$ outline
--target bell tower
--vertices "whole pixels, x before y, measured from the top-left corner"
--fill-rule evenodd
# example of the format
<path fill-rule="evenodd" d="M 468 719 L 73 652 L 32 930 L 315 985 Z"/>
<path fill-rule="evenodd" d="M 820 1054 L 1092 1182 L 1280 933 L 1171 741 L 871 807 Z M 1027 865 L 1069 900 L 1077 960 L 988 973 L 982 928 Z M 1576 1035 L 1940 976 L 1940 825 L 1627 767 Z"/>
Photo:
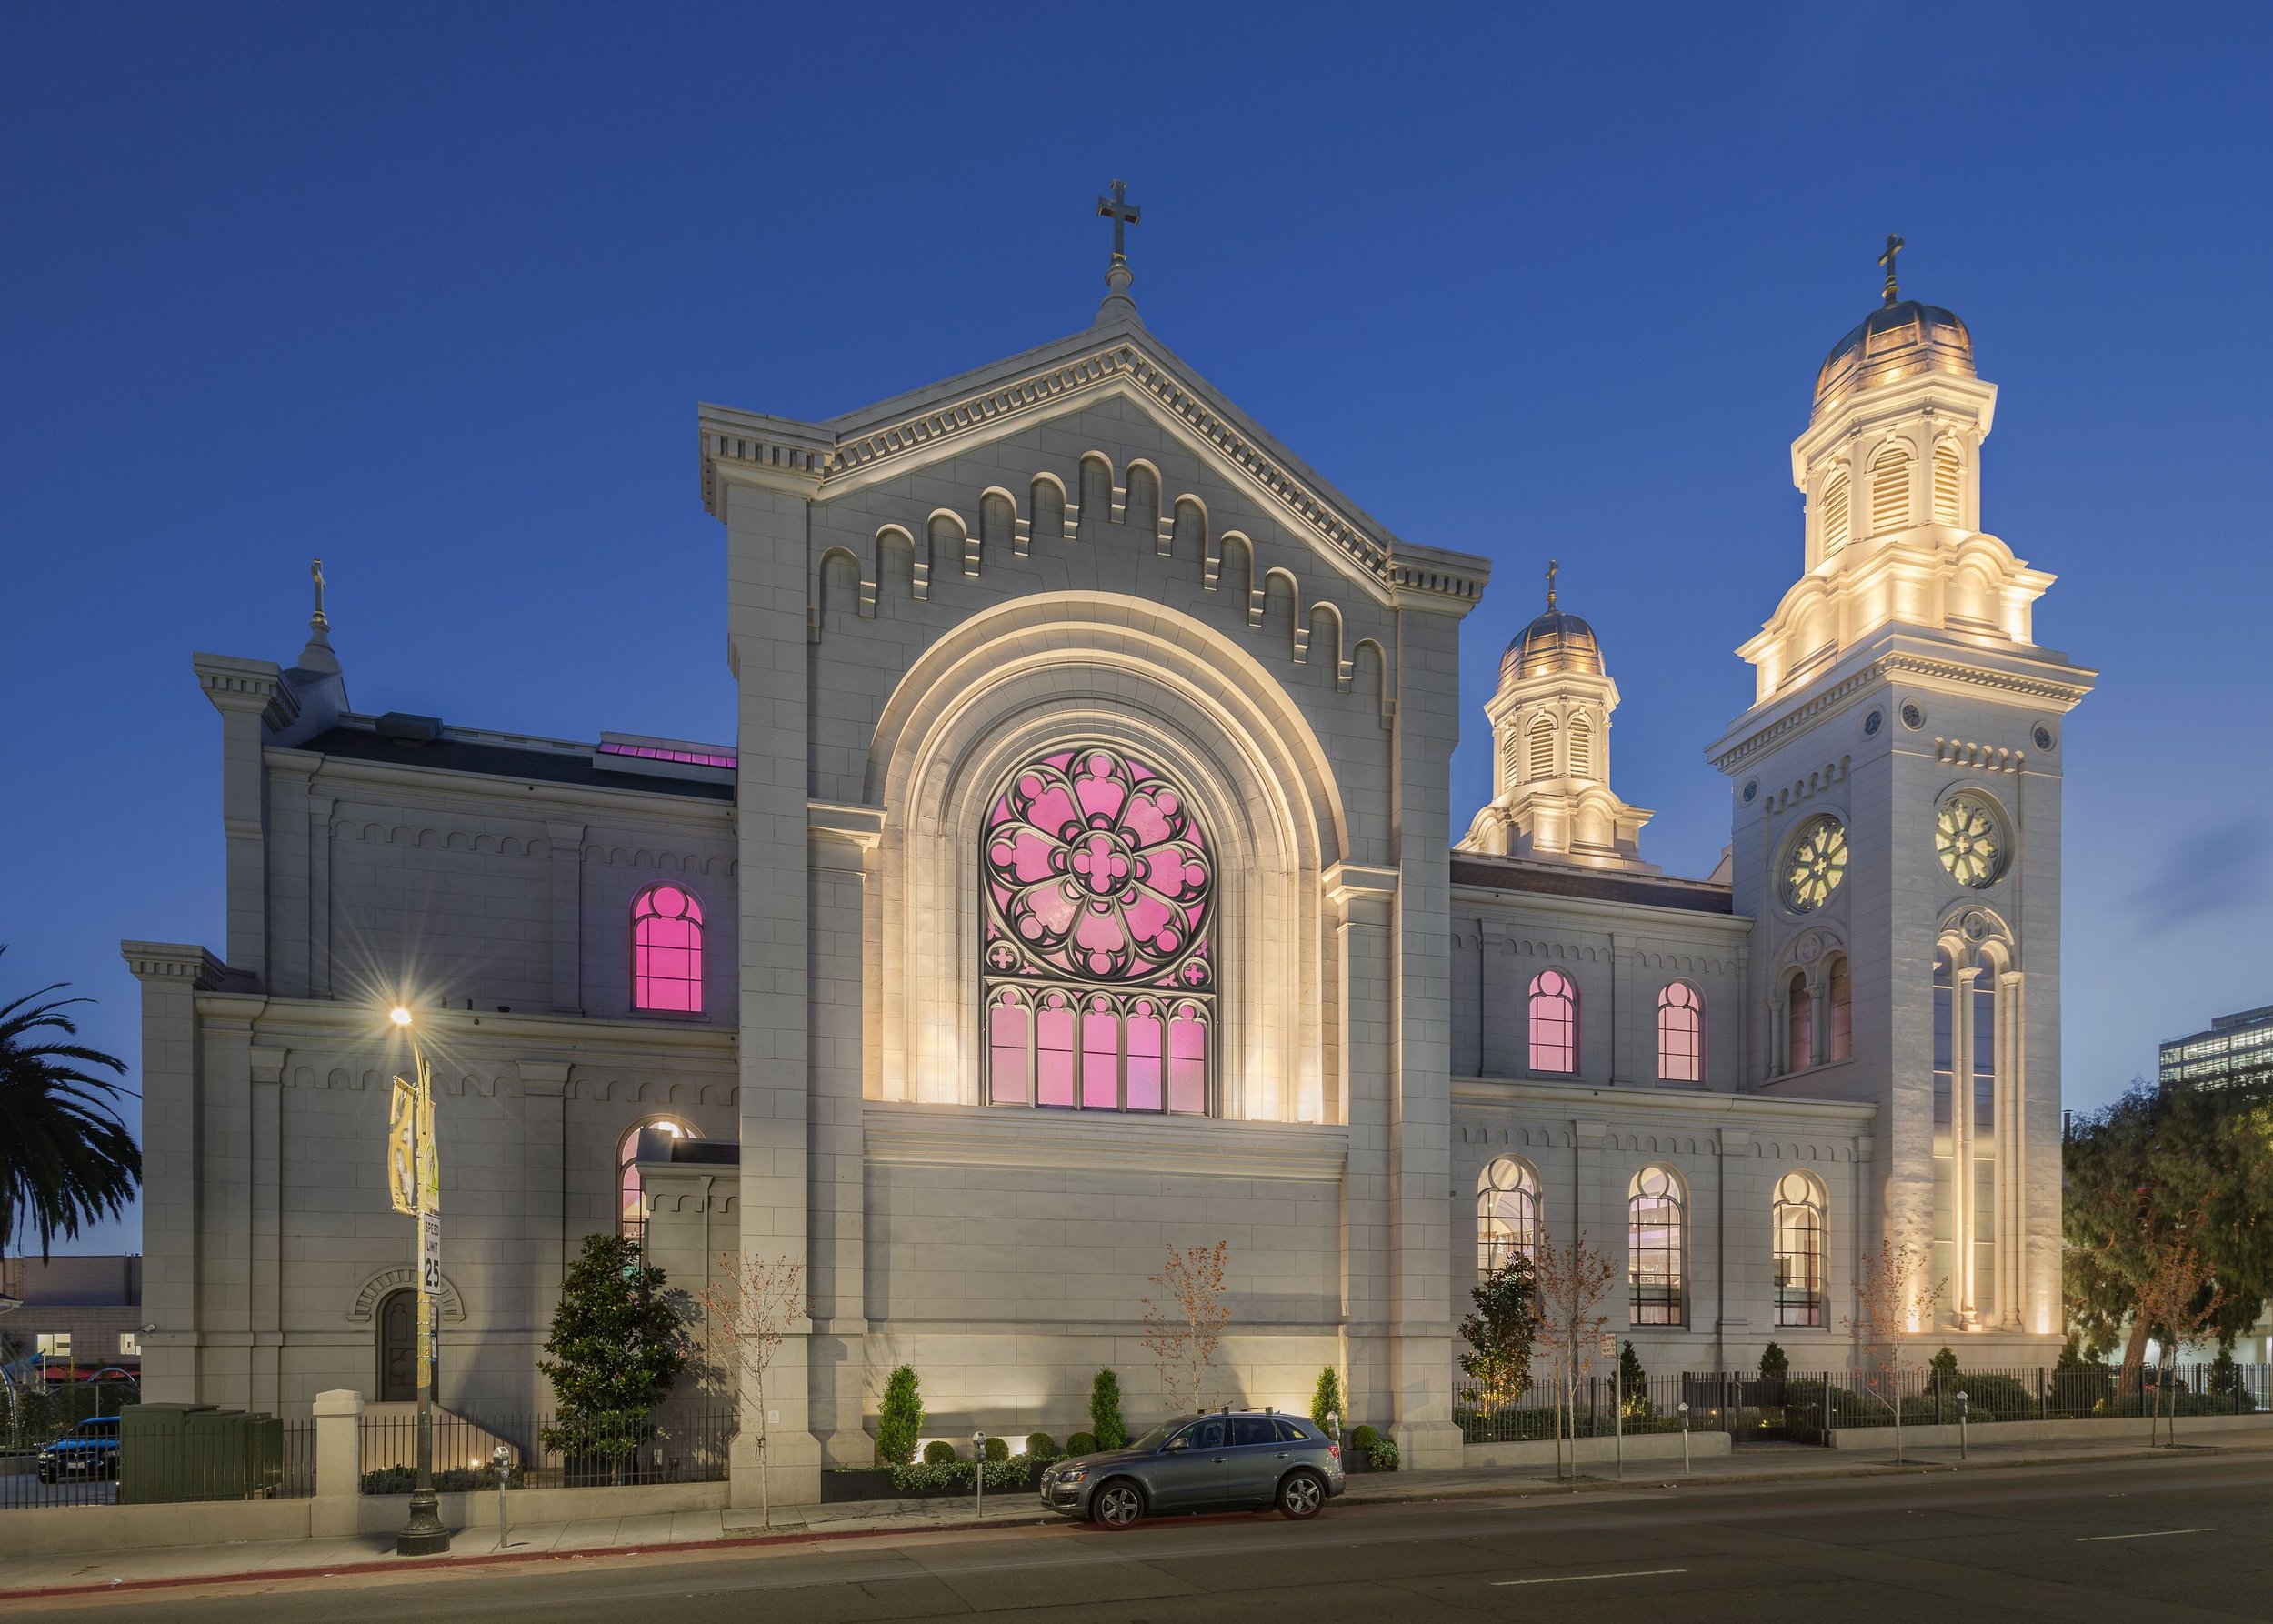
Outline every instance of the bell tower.
<path fill-rule="evenodd" d="M 1977 374 L 1971 333 L 1950 310 L 1899 298 L 1889 237 L 1883 304 L 1840 339 L 1819 368 L 1809 424 L 1791 446 L 1791 476 L 1806 500 L 1801 576 L 1739 654 L 1756 668 L 1756 702 L 1708 751 L 1733 786 L 1732 905 L 1755 921 L 1746 1013 L 1751 1087 L 1779 1095 L 1867 1100 L 1878 1106 L 1870 1212 L 1850 1215 L 1857 1251 L 1910 1253 L 1941 1290 L 1928 1334 L 1978 1333 L 2018 1353 L 2060 1333 L 2059 803 L 2063 720 L 2097 677 L 2034 641 L 2033 606 L 2053 581 L 1981 528 L 1981 464 L 1998 390 Z"/>

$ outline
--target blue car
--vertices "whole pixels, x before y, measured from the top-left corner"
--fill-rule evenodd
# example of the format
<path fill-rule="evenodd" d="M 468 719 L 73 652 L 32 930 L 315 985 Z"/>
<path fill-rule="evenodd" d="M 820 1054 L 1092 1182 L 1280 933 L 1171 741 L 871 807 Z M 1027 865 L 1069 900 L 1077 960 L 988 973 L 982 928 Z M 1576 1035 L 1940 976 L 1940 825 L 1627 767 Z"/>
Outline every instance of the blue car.
<path fill-rule="evenodd" d="M 1153 1513 L 1275 1508 L 1290 1519 L 1308 1519 L 1347 1487 L 1339 1445 L 1307 1418 L 1272 1411 L 1225 1411 L 1177 1418 L 1152 1429 L 1122 1449 L 1088 1455 L 1054 1465 L 1042 1473 L 1039 1483 L 1041 1505 L 1063 1516 L 1089 1519 L 1108 1529 L 1123 1529 Z"/>
<path fill-rule="evenodd" d="M 51 1484 L 68 1479 L 115 1479 L 118 1471 L 119 1418 L 115 1416 L 93 1418 L 79 1422 L 70 1432 L 41 1448 L 37 1457 L 37 1476 L 42 1483 Z"/>

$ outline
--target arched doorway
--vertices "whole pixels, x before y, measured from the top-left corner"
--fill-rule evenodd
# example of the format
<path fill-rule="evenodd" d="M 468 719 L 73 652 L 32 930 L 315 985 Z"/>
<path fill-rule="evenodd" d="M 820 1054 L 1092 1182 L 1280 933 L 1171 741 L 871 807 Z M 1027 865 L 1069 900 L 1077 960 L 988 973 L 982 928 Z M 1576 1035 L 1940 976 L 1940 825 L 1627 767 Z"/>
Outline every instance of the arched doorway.
<path fill-rule="evenodd" d="M 412 1290 L 405 1288 L 389 1293 L 380 1304 L 376 1317 L 378 1366 L 376 1399 L 381 1402 L 407 1402 L 416 1398 L 416 1298 Z"/>

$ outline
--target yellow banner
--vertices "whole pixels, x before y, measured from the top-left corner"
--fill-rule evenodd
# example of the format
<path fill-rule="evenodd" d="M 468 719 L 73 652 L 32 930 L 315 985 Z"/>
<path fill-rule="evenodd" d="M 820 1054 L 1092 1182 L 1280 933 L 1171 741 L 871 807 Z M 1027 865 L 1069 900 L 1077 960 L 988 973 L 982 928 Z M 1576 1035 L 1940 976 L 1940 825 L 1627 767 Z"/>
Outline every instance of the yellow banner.
<path fill-rule="evenodd" d="M 440 1197 L 441 1182 L 436 1133 L 435 1104 L 431 1073 L 422 1060 L 420 1066 L 420 1086 L 418 1091 L 417 1143 L 421 1189 L 418 1209 L 423 1212 L 438 1212 L 441 1208 Z"/>
<path fill-rule="evenodd" d="M 418 1128 L 417 1091 L 405 1078 L 394 1078 L 386 1158 L 386 1180 L 394 1209 L 400 1214 L 414 1215 L 418 1209 Z"/>

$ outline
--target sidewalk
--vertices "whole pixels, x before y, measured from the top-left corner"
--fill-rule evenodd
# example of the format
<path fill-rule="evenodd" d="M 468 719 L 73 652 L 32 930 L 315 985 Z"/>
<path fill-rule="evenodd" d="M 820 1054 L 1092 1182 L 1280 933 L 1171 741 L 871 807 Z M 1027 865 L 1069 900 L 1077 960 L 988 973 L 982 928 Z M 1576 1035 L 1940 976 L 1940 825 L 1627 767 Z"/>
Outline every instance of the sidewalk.
<path fill-rule="evenodd" d="M 0 1601 L 32 1595 L 357 1571 L 408 1573 L 502 1562 L 558 1560 L 662 1549 L 726 1546 L 807 1550 L 843 1539 L 1063 1523 L 1037 1508 L 1031 1493 L 989 1496 L 982 1515 L 969 1499 L 863 1502 L 779 1509 L 769 1530 L 754 1509 L 712 1510 L 512 1526 L 504 1552 L 488 1529 L 462 1533 L 444 1558 L 407 1559 L 394 1555 L 391 1536 L 370 1536 L 7 1559 L 0 1569 Z M 1956 1449 L 1908 1449 L 1905 1466 L 1893 1464 L 1891 1437 L 1885 1449 L 1839 1452 L 1803 1446 L 1751 1446 L 1684 1478 L 1677 1462 L 1632 1463 L 1623 1481 L 1634 1485 L 1723 1486 L 1950 1471 L 1961 1466 Z M 1473 1498 L 1540 1497 L 1598 1491 L 1618 1486 L 1607 1465 L 1591 1465 L 1587 1478 L 1557 1482 L 1551 1468 L 1484 1468 L 1352 1476 L 1343 1505 Z M 2122 1439 L 1978 1446 L 1961 1465 L 1967 1470 L 2174 1457 L 2126 1429 Z M 2228 1437 L 2182 1450 L 2178 1458 L 2273 1452 L 2273 1438 Z"/>

